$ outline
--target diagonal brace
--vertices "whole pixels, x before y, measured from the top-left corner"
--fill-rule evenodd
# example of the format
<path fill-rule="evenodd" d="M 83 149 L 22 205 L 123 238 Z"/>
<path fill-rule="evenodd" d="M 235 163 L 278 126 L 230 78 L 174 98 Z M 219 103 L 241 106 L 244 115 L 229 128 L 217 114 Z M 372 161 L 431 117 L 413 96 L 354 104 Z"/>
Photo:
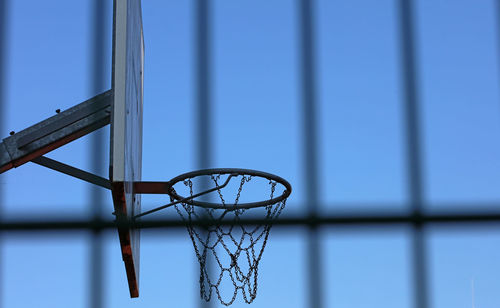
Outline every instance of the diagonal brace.
<path fill-rule="evenodd" d="M 46 167 L 77 178 L 90 183 L 100 186 L 104 188 L 111 189 L 111 185 L 110 181 L 104 178 L 91 173 L 85 171 L 43 156 L 40 156 L 30 161 L 45 167 Z"/>

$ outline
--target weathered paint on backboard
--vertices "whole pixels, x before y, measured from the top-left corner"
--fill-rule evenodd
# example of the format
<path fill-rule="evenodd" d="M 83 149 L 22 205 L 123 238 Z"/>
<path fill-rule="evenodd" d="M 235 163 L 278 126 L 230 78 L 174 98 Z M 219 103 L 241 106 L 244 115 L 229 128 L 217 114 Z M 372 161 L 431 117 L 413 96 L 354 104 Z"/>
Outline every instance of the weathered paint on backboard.
<path fill-rule="evenodd" d="M 114 0 L 113 50 L 112 86 L 114 95 L 112 112 L 111 116 L 110 175 L 115 212 L 117 220 L 130 220 L 135 215 L 140 214 L 141 202 L 140 196 L 133 193 L 133 182 L 141 181 L 142 157 L 142 133 L 144 46 L 142 23 L 141 0 Z M 123 260 L 125 265 L 131 298 L 139 296 L 140 230 L 136 229 L 123 228 L 118 230 Z"/>

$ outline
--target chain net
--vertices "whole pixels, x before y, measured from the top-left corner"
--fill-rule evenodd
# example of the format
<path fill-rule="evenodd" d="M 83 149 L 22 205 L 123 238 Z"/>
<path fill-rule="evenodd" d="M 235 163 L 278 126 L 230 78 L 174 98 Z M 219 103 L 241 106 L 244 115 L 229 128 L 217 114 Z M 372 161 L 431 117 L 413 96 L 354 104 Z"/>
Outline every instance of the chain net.
<path fill-rule="evenodd" d="M 187 230 L 192 241 L 200 269 L 200 295 L 205 301 L 210 301 L 214 292 L 221 303 L 227 306 L 232 304 L 240 291 L 245 302 L 251 304 L 256 297 L 257 292 L 258 266 L 267 242 L 272 223 L 280 214 L 285 206 L 286 199 L 277 203 L 257 208 L 245 209 L 232 206 L 225 209 L 226 203 L 222 189 L 217 189 L 217 195 L 223 207 L 217 209 L 201 207 L 185 203 L 175 204 L 175 209 L 187 226 Z M 248 226 L 237 224 L 245 212 L 251 212 L 257 214 L 264 215 L 263 224 Z M 252 175 L 241 175 L 231 180 L 239 180 L 233 204 L 238 205 L 244 185 L 252 180 Z M 221 174 L 206 176 L 206 182 L 219 186 Z M 265 179 L 268 183 L 270 200 L 274 198 L 277 182 Z M 193 179 L 187 179 L 182 182 L 189 193 L 193 197 Z M 232 284 L 233 290 L 232 294 L 222 290 Z M 196 220 L 206 222 L 201 226 L 191 224 Z M 234 224 L 220 224 L 224 221 L 231 220 Z M 262 215 L 257 218 L 262 219 Z"/>

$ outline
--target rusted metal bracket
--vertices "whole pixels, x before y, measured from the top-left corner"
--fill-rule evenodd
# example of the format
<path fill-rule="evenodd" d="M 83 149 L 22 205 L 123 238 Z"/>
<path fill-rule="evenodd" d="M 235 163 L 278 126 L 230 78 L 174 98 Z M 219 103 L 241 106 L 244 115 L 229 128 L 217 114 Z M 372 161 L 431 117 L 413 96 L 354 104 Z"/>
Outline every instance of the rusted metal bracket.
<path fill-rule="evenodd" d="M 37 158 L 76 139 L 88 134 L 110 123 L 111 104 L 113 95 L 112 89 L 107 91 L 38 123 L 6 138 L 0 144 L 0 173 L 1 173 L 24 164 Z"/>
<path fill-rule="evenodd" d="M 167 204 L 139 214 L 132 217 L 135 219 L 158 211 L 179 203 L 181 203 L 215 191 L 223 188 L 227 186 L 230 180 L 235 174 L 230 174 L 222 185 L 218 185 L 212 188 L 202 192 L 181 199 L 175 200 Z M 139 191 L 134 191 L 137 193 L 147 193 L 151 194 L 166 193 L 170 195 L 169 193 L 172 186 L 172 182 L 134 182 L 134 188 L 138 188 Z M 164 193 L 159 191 L 164 190 Z"/>
<path fill-rule="evenodd" d="M 133 191 L 138 194 L 168 194 L 170 187 L 168 182 L 143 181 L 139 182 L 134 182 L 133 187 Z"/>

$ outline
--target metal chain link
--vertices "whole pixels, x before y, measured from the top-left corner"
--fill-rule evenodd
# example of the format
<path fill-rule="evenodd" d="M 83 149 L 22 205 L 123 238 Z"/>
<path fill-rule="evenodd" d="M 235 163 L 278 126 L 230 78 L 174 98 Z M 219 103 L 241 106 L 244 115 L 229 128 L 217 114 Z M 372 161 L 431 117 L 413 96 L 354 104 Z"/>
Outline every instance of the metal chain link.
<path fill-rule="evenodd" d="M 220 223 L 229 214 L 233 214 L 233 220 L 238 221 L 246 209 L 210 209 L 194 206 L 187 203 L 176 204 L 175 208 L 182 220 L 186 222 L 187 230 L 194 246 L 195 253 L 200 265 L 200 296 L 207 301 L 211 301 L 213 289 L 218 299 L 223 305 L 228 306 L 234 302 L 240 289 L 244 300 L 248 304 L 253 302 L 257 294 L 258 266 L 267 243 L 273 220 L 277 218 L 285 206 L 285 200 L 262 208 L 266 211 L 265 218 L 268 223 L 256 226 L 253 230 L 246 230 L 245 226 L 240 225 L 241 235 L 238 240 L 233 233 L 233 224 L 226 233 Z M 227 273 L 234 287 L 234 292 L 229 300 L 224 300 L 219 289 L 225 273 Z M 212 254 L 219 269 L 219 274 L 211 279 L 207 265 L 207 258 Z M 238 204 L 244 185 L 251 180 L 252 176 L 242 175 L 234 203 Z M 195 227 L 191 222 L 201 219 L 208 219 L 209 224 L 212 228 Z M 217 253 L 217 248 L 221 248 L 229 257 L 229 265 L 225 266 Z M 182 183 L 189 188 L 190 197 L 194 196 L 192 179 L 187 179 Z M 273 199 L 277 183 L 270 180 L 269 184 L 271 189 L 270 200 Z M 218 182 L 222 174 L 210 176 L 215 185 L 219 186 Z M 217 190 L 222 205 L 226 205 L 221 189 Z M 238 262 L 246 262 L 248 268 L 245 273 Z M 231 243 L 236 248 L 231 250 L 227 243 Z M 259 250 L 257 245 L 262 239 L 262 245 Z M 223 212 L 218 216 L 215 212 Z M 249 242 L 248 246 L 244 246 L 245 242 Z M 206 232 L 206 237 L 201 235 Z M 240 257 L 245 260 L 240 261 Z"/>
<path fill-rule="evenodd" d="M 244 175 L 243 174 L 240 183 L 240 185 L 238 189 L 237 195 L 234 204 L 236 205 L 238 204 L 242 189 L 243 189 L 243 184 L 244 186 L 245 182 L 249 182 L 252 178 L 252 176 L 248 176 L 248 178 Z"/>
<path fill-rule="evenodd" d="M 211 178 L 214 182 L 216 187 L 219 187 L 218 180 L 219 180 L 221 175 L 220 174 L 215 177 L 212 175 L 211 174 Z M 221 189 L 217 189 L 218 194 L 221 200 L 221 204 L 222 203 L 224 207 L 225 205 L 225 201 L 221 192 Z"/>

